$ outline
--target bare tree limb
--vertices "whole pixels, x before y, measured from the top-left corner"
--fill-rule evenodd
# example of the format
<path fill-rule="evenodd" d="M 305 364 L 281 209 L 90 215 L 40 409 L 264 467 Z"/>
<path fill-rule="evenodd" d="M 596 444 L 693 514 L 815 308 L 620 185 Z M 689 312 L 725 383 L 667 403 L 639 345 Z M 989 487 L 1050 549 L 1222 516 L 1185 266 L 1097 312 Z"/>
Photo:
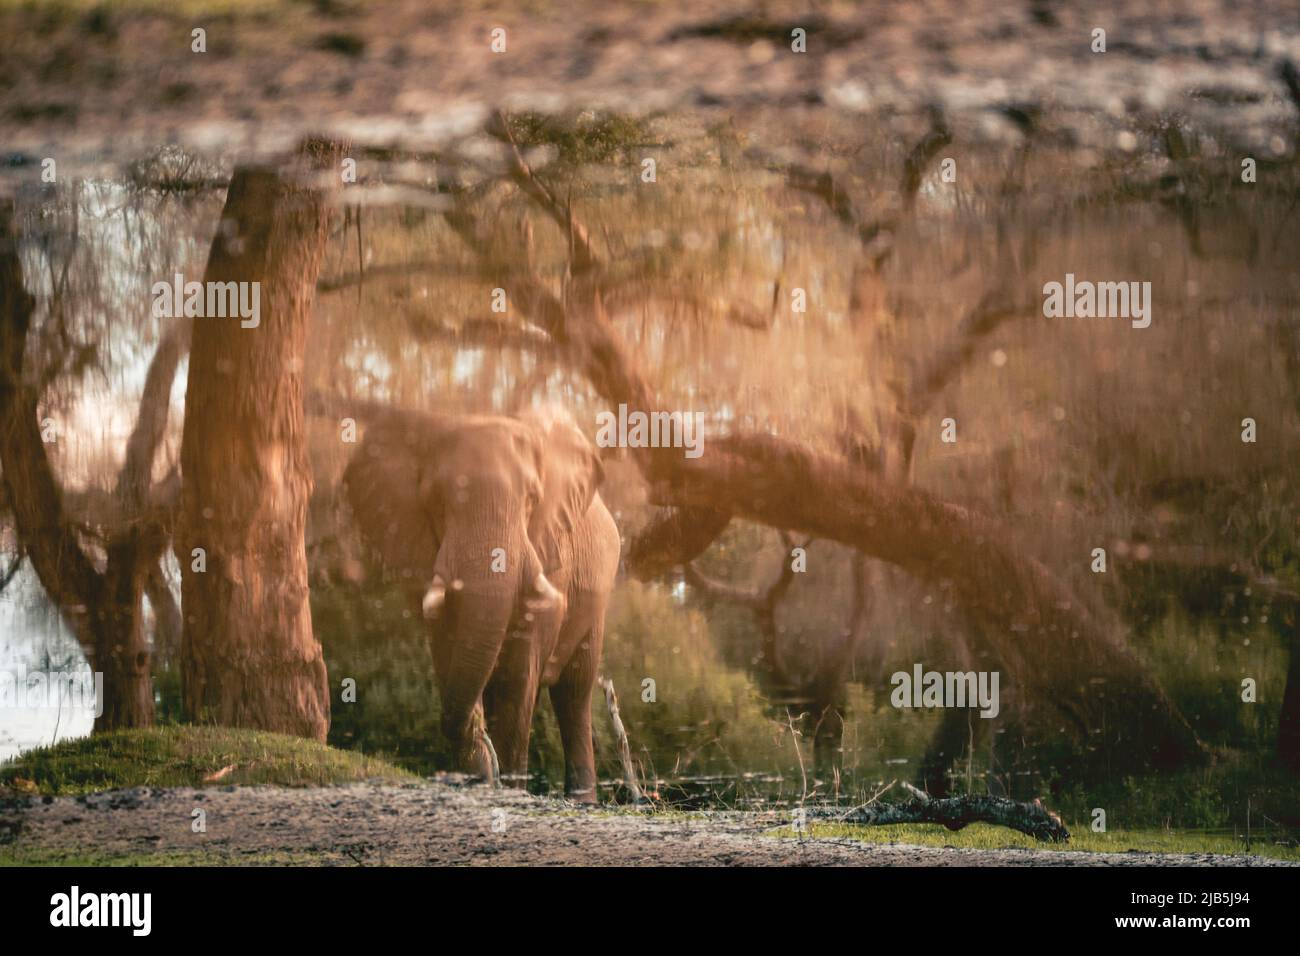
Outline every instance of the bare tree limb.
<path fill-rule="evenodd" d="M 436 341 L 459 347 L 483 347 L 495 349 L 514 349 L 542 356 L 553 356 L 555 350 L 553 341 L 547 333 L 531 325 L 486 318 L 464 318 L 456 325 L 436 318 L 432 310 L 410 316 L 412 331 L 419 340 Z"/>
<path fill-rule="evenodd" d="M 572 269 L 575 275 L 588 272 L 600 265 L 600 260 L 591 243 L 588 230 L 572 216 L 571 206 L 560 203 L 547 186 L 536 178 L 520 152 L 509 129 L 509 121 L 505 114 L 499 111 L 494 114 L 487 131 L 506 144 L 507 169 L 513 181 L 541 207 L 569 237 L 572 253 Z"/>
<path fill-rule="evenodd" d="M 436 260 L 422 260 L 413 262 L 391 263 L 371 266 L 363 271 L 344 273 L 334 277 L 320 280 L 317 285 L 317 292 L 323 294 L 341 291 L 360 285 L 364 282 L 381 278 L 392 278 L 437 275 L 459 278 L 467 275 L 467 270 Z"/>
<path fill-rule="evenodd" d="M 598 683 L 604 694 L 624 776 L 624 781 L 634 803 L 640 804 L 644 799 L 632 761 L 628 736 L 620 714 L 618 699 L 612 679 L 603 676 L 598 678 Z"/>
<path fill-rule="evenodd" d="M 829 171 L 818 172 L 797 164 L 786 166 L 786 184 L 791 188 L 807 192 L 822 200 L 840 222 L 855 232 L 864 251 L 871 257 L 873 269 L 877 270 L 892 253 L 893 245 L 891 241 L 878 248 L 883 237 L 897 230 L 905 213 L 912 207 L 926 170 L 942 148 L 951 142 L 952 135 L 943 112 L 937 106 L 930 109 L 930 129 L 913 147 L 905 159 L 899 186 L 900 208 L 891 209 L 870 222 L 862 220 L 845 190 L 838 185 Z"/>
<path fill-rule="evenodd" d="M 1291 60 L 1285 58 L 1278 64 L 1278 74 L 1286 88 L 1289 96 L 1299 115 L 1300 113 L 1300 73 Z"/>
<path fill-rule="evenodd" d="M 155 619 L 154 638 L 154 652 L 162 664 L 166 665 L 176 659 L 180 649 L 183 623 L 180 609 L 159 563 L 150 568 L 145 584 L 145 593 L 153 610 Z"/>
<path fill-rule="evenodd" d="M 766 595 L 755 590 L 730 584 L 708 575 L 699 569 L 693 561 L 684 566 L 684 574 L 686 582 L 712 599 L 723 601 L 757 611 L 766 606 Z"/>
<path fill-rule="evenodd" d="M 904 162 L 904 168 L 900 189 L 905 205 L 909 207 L 913 204 L 926 170 L 939 152 L 952 141 L 952 135 L 942 111 L 938 106 L 932 106 L 930 110 L 931 127 L 929 131 L 916 143 Z"/>
<path fill-rule="evenodd" d="M 935 399 L 956 379 L 969 363 L 978 345 L 1008 320 L 1030 313 L 1036 303 L 1027 298 L 1014 299 L 1004 289 L 996 289 L 986 294 L 966 315 L 949 341 L 942 345 L 916 375 L 913 384 L 904 399 L 903 410 L 910 417 L 916 417 L 927 411 Z"/>
<path fill-rule="evenodd" d="M 26 554 L 20 549 L 10 565 L 0 576 L 0 594 L 4 591 L 14 578 L 20 569 Z"/>
<path fill-rule="evenodd" d="M 77 536 L 64 511 L 63 496 L 42 440 L 38 418 L 39 393 L 25 380 L 24 352 L 35 301 L 24 287 L 13 222 L 13 201 L 0 199 L 0 456 L 6 493 L 14 515 L 17 533 L 43 586 L 74 626 L 74 631 L 84 643 L 89 640 L 84 617 L 99 585 L 99 574 L 80 547 Z"/>
<path fill-rule="evenodd" d="M 170 410 L 170 395 L 180 361 L 188 350 L 192 321 L 182 320 L 162 335 L 148 369 L 134 427 L 128 441 L 124 463 L 118 478 L 118 493 L 127 514 L 134 514 L 144 506 L 148 495 L 154 461 L 167 427 Z"/>

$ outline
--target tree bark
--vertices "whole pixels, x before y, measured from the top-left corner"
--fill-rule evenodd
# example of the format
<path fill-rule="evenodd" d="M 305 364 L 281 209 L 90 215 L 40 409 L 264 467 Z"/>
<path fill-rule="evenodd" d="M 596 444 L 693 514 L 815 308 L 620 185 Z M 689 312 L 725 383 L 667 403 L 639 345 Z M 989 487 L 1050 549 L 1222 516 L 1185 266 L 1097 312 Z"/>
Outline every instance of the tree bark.
<path fill-rule="evenodd" d="M 148 726 L 153 723 L 154 707 L 151 673 L 151 656 L 143 621 L 142 594 L 151 568 L 165 544 L 162 538 L 146 543 L 138 531 L 129 530 L 109 543 L 106 571 L 98 580 L 98 593 L 93 603 L 93 660 L 95 669 L 102 672 L 105 691 L 102 713 L 96 722 L 96 730 Z"/>
<path fill-rule="evenodd" d="M 304 533 L 312 481 L 305 445 L 302 376 L 308 320 L 328 236 L 329 212 L 322 193 L 269 170 L 240 168 L 233 177 L 205 275 L 206 282 L 260 282 L 260 325 L 244 329 L 237 319 L 198 318 L 193 334 L 182 450 L 182 506 L 176 544 L 182 571 L 182 674 L 184 715 L 190 720 L 271 730 L 324 740 L 328 728 L 330 699 L 322 650 L 312 630 Z M 196 571 L 194 550 L 205 552 L 206 570 Z"/>

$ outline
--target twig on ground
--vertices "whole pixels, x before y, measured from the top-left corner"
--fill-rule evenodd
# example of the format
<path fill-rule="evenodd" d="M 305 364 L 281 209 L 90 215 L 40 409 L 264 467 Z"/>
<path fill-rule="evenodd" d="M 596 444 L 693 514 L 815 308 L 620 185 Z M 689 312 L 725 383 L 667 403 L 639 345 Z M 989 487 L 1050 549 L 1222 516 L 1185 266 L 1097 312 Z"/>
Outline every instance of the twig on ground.
<path fill-rule="evenodd" d="M 787 716 L 789 727 L 797 756 L 802 779 L 802 792 L 800 800 L 801 804 L 807 799 L 808 793 L 806 769 L 799 744 L 799 733 L 794 726 L 792 713 L 787 708 Z"/>
<path fill-rule="evenodd" d="M 640 804 L 644 798 L 638 783 L 631 757 L 628 737 L 619 711 L 618 700 L 612 680 L 605 677 L 599 677 L 598 683 L 604 693 L 607 706 L 616 740 L 626 785 L 632 796 L 634 803 Z"/>

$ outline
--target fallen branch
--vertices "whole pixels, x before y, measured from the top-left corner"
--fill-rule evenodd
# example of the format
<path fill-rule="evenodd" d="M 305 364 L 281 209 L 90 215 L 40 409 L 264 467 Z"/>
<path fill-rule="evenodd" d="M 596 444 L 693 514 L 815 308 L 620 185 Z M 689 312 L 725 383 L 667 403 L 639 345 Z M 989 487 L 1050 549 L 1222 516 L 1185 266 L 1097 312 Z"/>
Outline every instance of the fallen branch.
<path fill-rule="evenodd" d="M 969 795 L 944 798 L 932 798 L 922 791 L 904 782 L 902 786 L 912 795 L 912 799 L 904 803 L 883 802 L 877 799 L 844 815 L 833 809 L 807 808 L 808 817 L 869 826 L 923 823 L 939 824 L 952 831 L 960 830 L 972 823 L 981 822 L 1010 828 L 1044 842 L 1068 842 L 1071 835 L 1058 816 L 1048 810 L 1037 800 L 1028 803 L 1013 801 L 1004 797 Z"/>

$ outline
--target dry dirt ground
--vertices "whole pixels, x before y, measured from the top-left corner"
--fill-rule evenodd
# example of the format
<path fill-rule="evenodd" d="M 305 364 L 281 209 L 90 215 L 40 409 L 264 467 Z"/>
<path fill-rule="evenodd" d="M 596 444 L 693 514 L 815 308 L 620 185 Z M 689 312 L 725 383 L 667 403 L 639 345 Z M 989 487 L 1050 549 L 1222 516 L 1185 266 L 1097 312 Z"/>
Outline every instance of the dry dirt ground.
<path fill-rule="evenodd" d="M 1176 4 L 1133 2 L 1058 3 L 1051 0 L 940 0 L 754 4 L 736 0 L 452 4 L 442 0 L 306 0 L 276 3 L 241 0 L 237 16 L 186 12 L 210 4 L 183 1 L 164 14 L 132 12 L 145 2 L 94 5 L 84 0 L 69 14 L 51 4 L 20 11 L 0 2 L 0 149 L 13 165 L 40 156 L 130 157 L 168 143 L 243 155 L 285 148 L 307 131 L 350 138 L 355 143 L 431 147 L 479 126 L 489 108 L 688 109 L 727 114 L 774 107 L 806 119 L 821 113 L 892 115 L 939 103 L 953 113 L 983 117 L 992 130 L 1008 110 L 1064 116 L 1077 143 L 1113 146 L 1118 126 L 1139 116 L 1176 116 L 1270 155 L 1291 151 L 1297 94 L 1280 78 L 1285 62 L 1300 63 L 1300 6 L 1292 0 L 1247 5 L 1220 0 L 1185 0 Z M 191 30 L 206 29 L 207 52 L 191 52 Z M 807 52 L 790 51 L 793 29 L 806 30 Z M 506 29 L 505 53 L 490 50 L 491 31 Z M 1093 29 L 1106 30 L 1106 52 L 1093 53 Z"/>
<path fill-rule="evenodd" d="M 777 838 L 769 830 L 782 822 L 771 816 L 740 813 L 647 815 L 579 810 L 568 804 L 513 791 L 434 784 L 401 786 L 364 784 L 304 789 L 231 787 L 217 789 L 123 790 L 72 798 L 29 797 L 0 803 L 0 863 L 43 855 L 84 857 L 160 855 L 161 860 L 193 864 L 286 863 L 333 865 L 471 865 L 962 866 L 1196 866 L 1287 865 L 1258 857 L 1139 853 L 1103 854 L 1019 849 L 979 850 L 867 844 L 848 840 Z M 196 807 L 205 810 L 206 833 L 191 832 Z"/>

